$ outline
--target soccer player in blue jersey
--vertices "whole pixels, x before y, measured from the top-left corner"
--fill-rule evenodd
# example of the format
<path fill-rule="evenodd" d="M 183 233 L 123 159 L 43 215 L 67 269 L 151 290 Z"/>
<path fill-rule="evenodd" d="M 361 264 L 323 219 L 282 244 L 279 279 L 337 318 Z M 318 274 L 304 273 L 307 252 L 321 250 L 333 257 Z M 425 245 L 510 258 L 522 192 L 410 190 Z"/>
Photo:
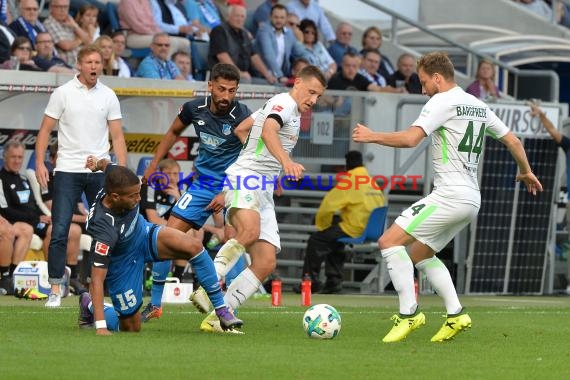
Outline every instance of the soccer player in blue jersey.
<path fill-rule="evenodd" d="M 186 232 L 191 229 L 199 230 L 211 214 L 221 212 L 224 207 L 224 198 L 221 193 L 226 170 L 236 159 L 242 147 L 240 140 L 233 132 L 240 123 L 252 125 L 251 111 L 243 104 L 234 100 L 240 80 L 240 73 L 234 65 L 220 63 L 213 66 L 208 87 L 211 95 L 186 102 L 181 108 L 161 142 L 152 160 L 142 178 L 151 179 L 159 161 L 166 155 L 178 137 L 189 125 L 193 126 L 200 141 L 198 156 L 194 163 L 196 172 L 192 184 L 175 205 L 168 220 L 167 226 Z M 144 310 L 145 320 L 158 317 L 160 313 L 160 304 L 165 280 L 170 268 L 170 263 L 164 262 L 153 266 L 153 287 L 151 301 Z M 149 186 L 157 186 L 151 182 Z"/>
<path fill-rule="evenodd" d="M 142 285 L 144 263 L 171 259 L 188 259 L 200 281 L 206 288 L 211 301 L 215 305 L 221 328 L 230 330 L 243 324 L 224 303 L 222 294 L 212 260 L 200 242 L 175 229 L 150 223 L 145 220 L 139 212 L 141 182 L 134 172 L 124 167 L 113 165 L 106 159 L 99 160 L 94 156 L 89 156 L 85 166 L 94 172 L 100 170 L 105 172 L 104 186 L 97 196 L 89 212 L 87 223 L 87 231 L 92 237 L 91 256 L 93 261 L 90 293 L 83 293 L 80 297 L 80 308 L 79 323 L 80 327 L 89 327 L 94 323 L 98 335 L 109 335 L 111 330 L 138 332 L 141 328 L 141 317 L 139 310 L 143 303 Z M 114 309 L 104 306 L 104 282 L 106 282 Z"/>

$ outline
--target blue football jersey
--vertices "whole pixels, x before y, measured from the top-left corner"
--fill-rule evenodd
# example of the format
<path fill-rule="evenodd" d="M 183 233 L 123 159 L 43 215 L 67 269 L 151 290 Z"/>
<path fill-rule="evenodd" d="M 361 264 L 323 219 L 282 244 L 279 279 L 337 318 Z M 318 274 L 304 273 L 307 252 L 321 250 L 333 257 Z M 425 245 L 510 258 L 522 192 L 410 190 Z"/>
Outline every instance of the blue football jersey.
<path fill-rule="evenodd" d="M 210 110 L 211 97 L 198 98 L 185 103 L 181 108 L 178 117 L 184 125 L 193 125 L 200 142 L 198 153 L 194 165 L 199 176 L 212 179 L 216 186 L 225 178 L 225 171 L 236 159 L 242 148 L 242 144 L 233 131 L 243 120 L 250 116 L 251 112 L 247 106 L 237 101 L 232 102 L 229 113 L 222 115 L 213 114 Z"/>
<path fill-rule="evenodd" d="M 97 196 L 94 203 L 89 211 L 86 228 L 88 234 L 92 236 L 93 241 L 92 243 L 91 252 L 95 265 L 105 267 L 109 266 L 109 261 L 120 261 L 122 253 L 128 251 L 128 248 L 135 245 L 134 239 L 146 239 L 145 223 L 144 219 L 139 213 L 139 205 L 132 209 L 120 214 L 113 213 L 113 211 L 105 207 L 102 203 L 105 194 L 102 189 Z"/>

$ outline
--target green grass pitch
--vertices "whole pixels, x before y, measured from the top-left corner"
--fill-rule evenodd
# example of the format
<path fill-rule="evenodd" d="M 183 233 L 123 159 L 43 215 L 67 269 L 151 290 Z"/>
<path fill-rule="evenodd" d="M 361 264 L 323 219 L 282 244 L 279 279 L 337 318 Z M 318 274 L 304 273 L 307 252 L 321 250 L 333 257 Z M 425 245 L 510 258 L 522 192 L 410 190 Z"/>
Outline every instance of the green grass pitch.
<path fill-rule="evenodd" d="M 8 296 L 0 297 L 0 379 L 9 379 L 332 379 L 570 379 L 570 297 L 530 297 L 474 296 L 461 298 L 473 319 L 473 328 L 459 335 L 455 341 L 443 343 L 430 343 L 430 339 L 443 323 L 444 307 L 437 296 L 421 296 L 420 304 L 427 318 L 426 325 L 415 331 L 403 342 L 392 344 L 381 343 L 381 339 L 391 328 L 390 316 L 397 310 L 397 296 L 313 295 L 313 303 L 328 303 L 337 308 L 342 318 L 342 329 L 336 340 L 324 341 L 307 338 L 302 327 L 302 316 L 306 308 L 300 306 L 300 295 L 285 293 L 282 307 L 271 307 L 268 298 L 252 299 L 237 313 L 245 321 L 244 336 L 201 333 L 198 327 L 203 317 L 190 305 L 165 304 L 163 318 L 144 324 L 140 334 L 118 333 L 110 337 L 97 337 L 93 330 L 81 330 L 77 327 L 78 297 L 69 297 L 63 300 L 62 309 L 46 310 L 43 301 L 27 301 Z"/>

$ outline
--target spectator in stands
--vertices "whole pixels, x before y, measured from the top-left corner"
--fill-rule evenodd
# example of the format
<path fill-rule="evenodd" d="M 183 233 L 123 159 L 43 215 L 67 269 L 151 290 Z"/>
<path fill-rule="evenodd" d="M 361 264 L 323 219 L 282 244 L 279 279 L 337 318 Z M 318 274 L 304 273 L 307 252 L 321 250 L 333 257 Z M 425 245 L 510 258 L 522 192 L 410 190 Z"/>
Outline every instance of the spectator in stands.
<path fill-rule="evenodd" d="M 193 38 L 197 33 L 199 36 L 199 28 L 191 24 L 186 15 L 186 13 L 182 3 L 176 0 L 150 0 L 151 7 L 155 22 L 162 31 L 167 33 L 172 36 L 177 36 L 189 38 Z"/>
<path fill-rule="evenodd" d="M 397 65 L 398 69 L 395 73 L 388 78 L 388 84 L 393 87 L 398 88 L 404 88 L 409 94 L 422 94 L 422 87 L 418 76 L 415 70 L 416 60 L 413 55 L 404 52 L 398 59 Z"/>
<path fill-rule="evenodd" d="M 203 32 L 206 32 L 209 40 L 209 34 L 213 28 L 221 24 L 222 22 L 222 18 L 219 10 L 215 3 L 211 0 L 185 0 L 184 5 L 187 18 L 191 21 L 192 25 L 197 26 L 202 34 L 198 39 L 205 39 Z"/>
<path fill-rule="evenodd" d="M 287 83 L 291 74 L 291 61 L 296 58 L 303 57 L 308 59 L 308 53 L 301 43 L 297 41 L 292 31 L 286 27 L 286 21 L 287 11 L 286 7 L 280 4 L 275 4 L 271 10 L 270 23 L 263 23 L 258 32 L 255 42 L 255 46 L 265 64 L 278 79 L 281 84 Z"/>
<path fill-rule="evenodd" d="M 304 68 L 310 65 L 310 63 L 307 59 L 303 58 L 298 58 L 293 62 L 291 70 L 291 77 L 289 77 L 287 83 L 286 81 L 286 86 L 289 87 L 293 87 L 296 78 L 299 72 Z"/>
<path fill-rule="evenodd" d="M 13 285 L 13 272 L 16 267 L 12 262 L 13 257 L 15 236 L 14 231 L 14 227 L 5 218 L 0 215 L 0 295 L 10 294 L 11 296 L 14 292 Z"/>
<path fill-rule="evenodd" d="M 303 44 L 309 52 L 308 58 L 312 65 L 317 66 L 323 73 L 328 81 L 337 71 L 337 65 L 323 44 L 320 42 L 316 25 L 311 19 L 303 19 L 300 24 L 300 28 L 303 34 Z"/>
<path fill-rule="evenodd" d="M 476 76 L 476 80 L 467 87 L 465 91 L 482 100 L 495 99 L 500 98 L 500 92 L 495 82 L 495 68 L 493 62 L 483 59 L 479 61 Z"/>
<path fill-rule="evenodd" d="M 0 24 L 4 25 L 8 25 L 12 22 L 12 18 L 8 4 L 8 0 L 0 0 Z"/>
<path fill-rule="evenodd" d="M 331 42 L 335 40 L 335 34 L 333 29 L 323 10 L 315 0 L 291 0 L 287 5 L 288 11 L 297 15 L 301 20 L 308 19 L 312 20 L 318 27 L 327 42 Z"/>
<path fill-rule="evenodd" d="M 341 22 L 337 27 L 336 32 L 336 39 L 328 48 L 329 53 L 336 63 L 339 68 L 342 63 L 342 60 L 345 53 L 350 53 L 357 54 L 358 50 L 354 47 L 351 44 L 353 32 L 351 25 L 345 22 Z"/>
<path fill-rule="evenodd" d="M 67 250 L 67 238 L 74 208 L 82 193 L 85 193 L 88 204 L 92 204 L 103 183 L 104 177 L 102 173 L 92 173 L 85 169 L 85 152 L 88 151 L 100 158 L 109 158 L 109 135 L 119 165 L 127 165 L 127 151 L 122 129 L 120 104 L 116 95 L 112 90 L 99 81 L 102 65 L 101 53 L 95 46 L 89 45 L 79 50 L 77 65 L 78 74 L 71 80 L 55 89 L 51 95 L 37 136 L 36 147 L 36 176 L 41 187 L 47 188 L 49 173 L 43 160 L 51 133 L 57 125 L 58 131 L 58 158 L 55 170 L 52 214 L 53 228 L 48 257 L 48 280 L 52 289 L 45 307 L 59 307 L 61 303 L 60 285 L 63 281 L 65 266 L 65 254 Z"/>
<path fill-rule="evenodd" d="M 303 34 L 300 28 L 300 21 L 299 17 L 295 14 L 288 11 L 289 12 L 287 16 L 287 23 L 288 27 L 292 30 L 296 38 L 299 42 L 303 43 Z"/>
<path fill-rule="evenodd" d="M 3 246 L 7 246 L 7 252 L 12 252 L 9 259 L 7 253 L 0 254 L 1 259 L 0 272 L 5 282 L 10 281 L 15 268 L 24 258 L 29 249 L 34 230 L 44 236 L 45 225 L 50 223 L 50 218 L 45 216 L 40 217 L 41 213 L 31 192 L 29 183 L 20 173 L 24 159 L 25 149 L 24 145 L 19 141 L 11 140 L 4 145 L 4 165 L 0 172 L 0 214 L 11 226 L 4 225 L 4 230 L 9 230 L 6 242 L 2 236 Z M 13 250 L 9 249 L 7 242 L 13 240 Z"/>
<path fill-rule="evenodd" d="M 382 43 L 382 33 L 380 29 L 374 26 L 371 26 L 364 31 L 362 38 L 362 48 L 361 52 L 366 49 L 376 49 L 380 51 Z M 380 63 L 380 67 L 378 72 L 385 78 L 389 78 L 395 71 L 393 64 L 390 61 L 385 55 L 383 55 Z"/>
<path fill-rule="evenodd" d="M 126 45 L 126 37 L 123 31 L 117 31 L 112 33 L 111 37 L 113 42 L 113 51 L 115 56 L 116 64 L 119 71 L 118 76 L 120 77 L 127 78 L 132 76 L 132 70 L 129 64 L 122 58 L 122 54 L 124 53 Z"/>
<path fill-rule="evenodd" d="M 153 41 L 150 47 L 151 51 L 150 55 L 144 58 L 139 65 L 136 76 L 145 78 L 162 79 L 166 79 L 170 80 L 175 79 L 183 80 L 184 79 L 176 65 L 172 61 L 168 59 L 168 54 L 170 47 L 170 36 L 164 32 L 159 32 L 153 37 Z"/>
<path fill-rule="evenodd" d="M 78 14 L 81 8 L 85 5 L 92 5 L 96 7 L 98 11 L 98 18 L 97 23 L 101 30 L 105 31 L 109 25 L 109 17 L 106 4 L 109 1 L 116 3 L 120 1 L 114 0 L 104 0 L 100 1 L 96 0 L 70 0 L 70 9 L 72 14 Z"/>
<path fill-rule="evenodd" d="M 358 73 L 362 75 L 371 82 L 381 88 L 377 92 L 400 93 L 405 92 L 405 88 L 396 88 L 388 84 L 386 79 L 382 75 L 378 73 L 378 69 L 382 58 L 380 52 L 376 49 L 366 49 L 361 53 L 362 57 L 361 66 Z"/>
<path fill-rule="evenodd" d="M 350 151 L 345 155 L 347 172 L 343 180 L 352 183 L 347 189 L 334 187 L 324 197 L 315 216 L 315 223 L 317 230 L 309 238 L 305 255 L 303 267 L 303 273 L 310 276 L 312 284 L 312 291 L 325 294 L 338 293 L 342 292 L 343 270 L 345 257 L 344 244 L 337 241 L 341 237 L 359 237 L 365 229 L 369 216 L 373 209 L 383 206 L 385 202 L 383 192 L 372 184 L 372 179 L 363 164 L 362 154 L 358 151 Z M 323 288 L 319 279 L 319 273 L 324 260 L 326 280 Z M 336 211 L 340 212 L 340 221 L 335 221 L 335 215 Z M 367 178 L 364 184 L 363 178 Z M 300 292 L 299 288 L 294 289 Z"/>
<path fill-rule="evenodd" d="M 69 0 L 50 0 L 49 9 L 50 14 L 44 22 L 45 27 L 52 37 L 54 41 L 59 57 L 65 61 L 69 66 L 74 66 L 76 62 L 79 49 L 82 44 L 89 45 L 92 41 L 89 35 L 83 30 L 79 26 L 69 14 Z"/>
<path fill-rule="evenodd" d="M 73 74 L 75 72 L 71 66 L 58 57 L 54 55 L 54 44 L 51 35 L 47 32 L 39 32 L 36 37 L 36 55 L 32 58 L 35 63 L 41 70 L 49 72 Z"/>
<path fill-rule="evenodd" d="M 277 4 L 279 4 L 279 0 L 265 0 L 258 6 L 254 12 L 253 17 L 253 24 L 250 31 L 252 32 L 254 36 L 257 36 L 257 32 L 262 23 L 266 23 L 270 20 L 272 8 Z"/>
<path fill-rule="evenodd" d="M 518 5 L 524 8 L 549 21 L 552 19 L 552 10 L 551 6 L 542 0 L 514 0 Z M 556 21 L 558 24 L 560 21 L 560 14 Z"/>
<path fill-rule="evenodd" d="M 530 107 L 530 113 L 532 117 L 538 117 L 541 123 L 550 135 L 554 141 L 564 152 L 566 160 L 566 185 L 567 191 L 570 191 L 570 138 L 559 132 L 552 122 L 546 115 L 544 111 L 540 108 L 540 104 L 536 101 L 531 101 L 529 105 Z M 570 202 L 566 202 L 566 229 L 570 232 Z M 566 293 L 570 295 L 570 258 L 566 260 L 568 261 L 567 273 L 567 286 Z"/>
<path fill-rule="evenodd" d="M 147 48 L 151 45 L 154 35 L 162 31 L 155 21 L 149 0 L 121 0 L 118 6 L 118 12 L 121 28 L 127 31 L 126 45 L 130 48 Z M 190 51 L 190 41 L 185 37 L 178 37 L 171 36 L 170 41 L 170 48 L 168 54 L 170 56 L 177 51 Z"/>
<path fill-rule="evenodd" d="M 78 263 L 78 259 L 80 251 L 80 244 L 81 236 L 84 230 L 87 217 L 87 213 L 80 201 L 74 209 L 69 230 L 66 257 L 66 265 L 71 269 L 70 278 L 70 288 L 72 293 L 78 295 L 86 291 L 83 285 L 79 279 Z M 53 170 L 50 170 L 47 191 L 42 191 L 42 200 L 48 209 L 52 210 L 53 190 L 54 192 L 53 179 Z M 53 169 L 56 165 L 58 146 L 57 142 L 49 146 L 49 162 L 45 165 Z M 45 256 L 48 258 L 49 246 L 52 234 L 52 225 L 48 224 L 42 247 Z M 88 259 L 86 256 L 84 259 Z"/>
<path fill-rule="evenodd" d="M 9 25 L 9 28 L 14 32 L 16 36 L 23 36 L 28 38 L 31 42 L 33 48 L 35 51 L 37 34 L 41 32 L 47 32 L 44 26 L 38 18 L 39 14 L 39 8 L 37 0 L 20 0 L 19 7 L 20 16 Z"/>
<path fill-rule="evenodd" d="M 180 198 L 182 194 L 179 187 L 180 171 L 180 165 L 174 159 L 162 159 L 158 165 L 158 171 L 164 173 L 169 179 L 168 184 L 163 183 L 164 189 L 159 186 L 150 186 L 146 183 L 141 183 L 141 189 L 140 214 L 149 222 L 158 225 L 166 225 L 172 208 Z M 161 302 L 164 289 L 165 278 L 157 279 L 153 272 L 153 285 L 151 291 L 151 299 L 149 303 L 141 313 L 142 321 L 146 323 L 149 319 L 156 318 L 160 318 L 162 313 Z M 187 264 L 186 260 L 175 260 L 175 277 L 181 277 Z M 166 272 L 170 271 L 172 267 L 172 261 L 168 260 L 159 264 L 152 264 L 151 267 L 164 267 Z"/>
<path fill-rule="evenodd" d="M 360 55 L 352 53 L 348 53 L 344 55 L 342 63 L 341 70 L 332 76 L 328 84 L 328 89 L 345 90 L 371 91 L 378 92 L 384 92 L 381 87 L 367 79 L 366 77 L 359 73 L 360 64 L 361 60 Z"/>
<path fill-rule="evenodd" d="M 246 10 L 243 6 L 235 5 L 229 6 L 229 13 L 228 20 L 212 30 L 210 37 L 210 47 L 208 57 L 208 65 L 211 69 L 217 62 L 226 63 L 235 65 L 240 71 L 240 83 L 263 83 L 276 84 L 277 78 L 268 70 L 260 56 L 254 51 L 250 35 L 244 27 L 246 16 Z M 254 68 L 265 80 L 258 78 L 254 78 L 250 72 Z"/>
<path fill-rule="evenodd" d="M 100 35 L 101 35 L 99 26 L 97 20 L 98 14 L 99 12 L 97 7 L 91 4 L 83 4 L 79 9 L 75 17 L 75 20 L 80 27 L 87 33 L 89 37 L 91 42 L 95 42 Z"/>
<path fill-rule="evenodd" d="M 5 26 L 0 23 L 0 62 L 4 62 L 10 60 L 10 52 L 11 46 L 15 38 L 15 36 L 12 30 Z"/>
<path fill-rule="evenodd" d="M 109 76 L 118 76 L 119 72 L 119 68 L 114 54 L 113 47 L 113 40 L 108 35 L 103 35 L 98 37 L 94 44 L 101 52 L 103 68 L 102 74 Z"/>
<path fill-rule="evenodd" d="M 186 52 L 182 51 L 178 51 L 172 55 L 171 59 L 179 69 L 182 76 L 185 80 L 190 81 L 195 81 L 192 75 L 192 70 L 191 59 L 190 55 Z"/>
<path fill-rule="evenodd" d="M 16 37 L 12 45 L 11 52 L 11 56 L 17 58 L 19 63 L 18 68 L 19 70 L 28 71 L 42 71 L 35 63 L 32 59 L 32 49 L 31 42 L 25 37 L 20 36 Z"/>

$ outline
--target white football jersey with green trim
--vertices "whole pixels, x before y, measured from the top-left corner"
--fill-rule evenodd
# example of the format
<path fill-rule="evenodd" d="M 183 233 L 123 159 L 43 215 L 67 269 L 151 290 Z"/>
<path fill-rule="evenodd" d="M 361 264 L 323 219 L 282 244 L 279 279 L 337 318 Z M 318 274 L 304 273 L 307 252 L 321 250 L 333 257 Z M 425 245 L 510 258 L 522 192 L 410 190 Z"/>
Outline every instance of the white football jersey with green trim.
<path fill-rule="evenodd" d="M 480 195 L 477 177 L 478 166 L 486 134 L 498 139 L 507 134 L 509 129 L 484 102 L 469 94 L 458 86 L 450 90 L 434 95 L 424 106 L 419 117 L 412 125 L 422 128 L 427 136 L 432 135 L 434 180 L 435 192 L 442 196 L 480 206 Z"/>
<path fill-rule="evenodd" d="M 290 154 L 297 142 L 300 129 L 300 113 L 296 103 L 289 93 L 281 93 L 268 100 L 261 109 L 257 111 L 257 116 L 252 127 L 243 149 L 235 162 L 226 171 L 227 174 L 232 174 L 237 175 L 241 169 L 244 169 L 258 173 L 262 176 L 273 178 L 279 175 L 282 169 L 280 162 L 269 152 L 261 136 L 264 123 L 266 119 L 270 116 L 281 122 L 281 127 L 278 133 L 279 139 L 284 150 Z"/>

